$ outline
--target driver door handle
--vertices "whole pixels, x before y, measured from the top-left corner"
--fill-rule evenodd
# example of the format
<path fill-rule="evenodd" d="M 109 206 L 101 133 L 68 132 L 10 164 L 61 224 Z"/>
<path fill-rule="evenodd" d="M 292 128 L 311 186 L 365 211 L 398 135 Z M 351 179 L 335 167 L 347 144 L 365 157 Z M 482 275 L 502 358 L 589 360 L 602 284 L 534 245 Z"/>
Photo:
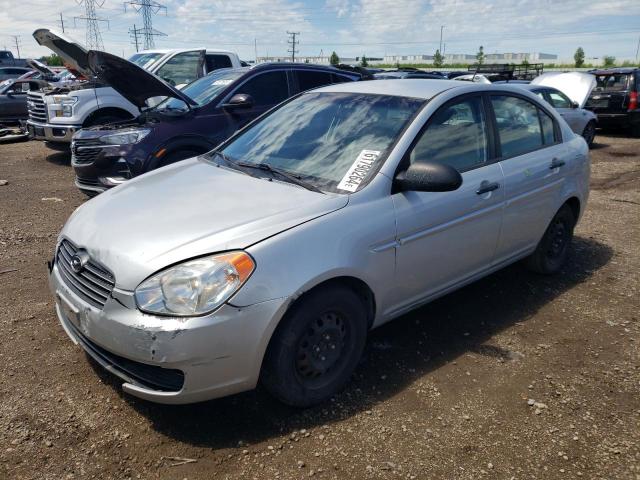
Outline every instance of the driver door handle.
<path fill-rule="evenodd" d="M 557 158 L 553 158 L 551 163 L 549 167 L 549 169 L 552 169 L 559 168 L 565 165 L 565 161 L 561 160 L 560 160 Z"/>
<path fill-rule="evenodd" d="M 479 189 L 475 192 L 479 195 L 480 195 L 496 190 L 500 187 L 500 184 L 496 182 L 490 182 L 485 180 L 480 183 Z"/>

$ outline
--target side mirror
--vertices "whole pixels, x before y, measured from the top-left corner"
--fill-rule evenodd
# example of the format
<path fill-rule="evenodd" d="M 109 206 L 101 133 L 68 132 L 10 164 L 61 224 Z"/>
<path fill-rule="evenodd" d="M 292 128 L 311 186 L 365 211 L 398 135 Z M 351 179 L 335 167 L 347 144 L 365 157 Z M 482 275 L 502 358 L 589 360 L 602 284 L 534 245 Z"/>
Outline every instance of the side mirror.
<path fill-rule="evenodd" d="M 578 103 L 574 101 L 571 103 L 571 107 L 574 109 L 578 109 L 580 107 L 579 103 Z"/>
<path fill-rule="evenodd" d="M 236 94 L 231 97 L 228 102 L 222 105 L 223 108 L 231 110 L 240 109 L 244 109 L 253 107 L 254 102 L 252 97 L 248 94 Z"/>
<path fill-rule="evenodd" d="M 399 191 L 443 192 L 457 190 L 462 184 L 463 180 L 461 174 L 454 168 L 448 165 L 438 163 L 426 162 L 416 162 L 409 166 L 407 170 L 398 174 L 394 182 Z"/>

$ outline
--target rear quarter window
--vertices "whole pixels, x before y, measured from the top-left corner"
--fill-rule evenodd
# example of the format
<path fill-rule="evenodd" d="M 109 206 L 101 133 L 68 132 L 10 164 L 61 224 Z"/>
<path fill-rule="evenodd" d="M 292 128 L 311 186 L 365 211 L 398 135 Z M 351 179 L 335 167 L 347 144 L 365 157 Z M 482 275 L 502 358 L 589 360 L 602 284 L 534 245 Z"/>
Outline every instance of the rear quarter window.
<path fill-rule="evenodd" d="M 596 75 L 596 79 L 597 83 L 596 87 L 596 91 L 623 91 L 629 89 L 629 81 L 631 77 L 631 74 L 613 73 L 615 74 L 610 74 Z"/>

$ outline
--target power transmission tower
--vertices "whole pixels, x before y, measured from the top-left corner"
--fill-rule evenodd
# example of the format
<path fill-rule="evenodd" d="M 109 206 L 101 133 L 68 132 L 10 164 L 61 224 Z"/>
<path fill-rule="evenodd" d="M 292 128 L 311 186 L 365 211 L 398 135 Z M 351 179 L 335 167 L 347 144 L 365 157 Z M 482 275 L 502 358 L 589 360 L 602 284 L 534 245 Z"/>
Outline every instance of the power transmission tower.
<path fill-rule="evenodd" d="M 20 49 L 20 35 L 12 35 L 13 39 L 14 39 L 15 45 L 17 52 L 17 58 L 21 58 L 20 56 L 20 52 L 19 47 Z"/>
<path fill-rule="evenodd" d="M 99 22 L 107 22 L 109 21 L 96 16 L 96 7 L 101 8 L 104 4 L 104 0 L 100 2 L 97 0 L 75 0 L 80 5 L 84 4 L 85 8 L 85 13 L 84 17 L 74 17 L 74 25 L 76 20 L 84 20 L 86 23 L 86 45 L 88 49 L 104 50 L 104 46 L 99 27 Z"/>
<path fill-rule="evenodd" d="M 138 33 L 143 35 L 144 39 L 144 49 L 150 49 L 155 47 L 154 36 L 167 36 L 164 33 L 153 29 L 152 24 L 152 15 L 157 14 L 162 11 L 166 14 L 167 8 L 154 0 L 131 0 L 124 3 L 126 12 L 127 5 L 129 5 L 142 14 L 143 22 L 143 28 L 138 29 Z"/>
<path fill-rule="evenodd" d="M 291 48 L 287 51 L 292 54 L 291 55 L 291 61 L 295 63 L 295 56 L 298 51 L 296 48 L 296 45 L 299 44 L 299 39 L 297 42 L 295 37 L 300 35 L 300 32 L 291 32 L 287 31 L 287 33 L 290 37 L 290 41 L 289 39 L 288 42 L 291 46 Z"/>
<path fill-rule="evenodd" d="M 129 29 L 129 33 L 133 43 L 134 43 L 136 51 L 137 53 L 139 50 L 139 41 L 138 37 L 141 33 L 143 29 L 138 29 L 134 23 L 133 29 Z"/>

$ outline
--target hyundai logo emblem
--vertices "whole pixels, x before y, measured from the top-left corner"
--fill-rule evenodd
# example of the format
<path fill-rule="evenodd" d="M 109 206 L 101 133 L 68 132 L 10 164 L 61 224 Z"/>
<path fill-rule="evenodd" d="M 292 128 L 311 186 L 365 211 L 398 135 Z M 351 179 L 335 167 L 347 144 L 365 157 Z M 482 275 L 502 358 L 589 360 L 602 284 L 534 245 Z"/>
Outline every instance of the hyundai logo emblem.
<path fill-rule="evenodd" d="M 72 270 L 76 273 L 80 273 L 89 260 L 88 254 L 84 251 L 79 251 L 71 258 L 71 262 L 70 262 Z"/>

